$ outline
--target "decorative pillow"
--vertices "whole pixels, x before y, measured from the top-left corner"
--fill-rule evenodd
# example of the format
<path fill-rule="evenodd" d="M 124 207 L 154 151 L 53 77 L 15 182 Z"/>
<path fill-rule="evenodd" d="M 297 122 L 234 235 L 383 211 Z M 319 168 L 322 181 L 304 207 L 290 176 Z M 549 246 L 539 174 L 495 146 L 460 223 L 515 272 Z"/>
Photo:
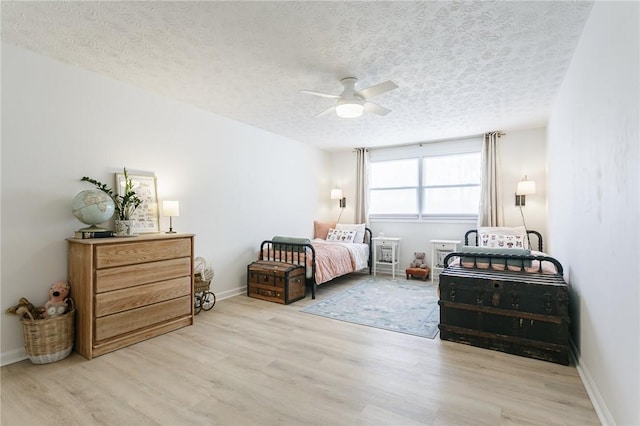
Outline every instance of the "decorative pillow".
<path fill-rule="evenodd" d="M 511 249 L 528 249 L 529 247 L 525 226 L 519 227 L 480 227 L 477 229 L 478 235 L 478 247 L 485 247 Z"/>
<path fill-rule="evenodd" d="M 335 225 L 335 229 L 350 230 L 356 230 L 356 236 L 353 242 L 358 243 L 364 243 L 365 231 L 365 224 L 343 224 L 339 223 Z"/>
<path fill-rule="evenodd" d="M 326 241 L 329 230 L 330 229 L 335 227 L 335 222 L 331 223 L 327 223 L 318 221 L 314 221 L 314 238 L 318 238 L 325 239 Z"/>
<path fill-rule="evenodd" d="M 353 243 L 357 232 L 354 230 L 345 230 L 335 229 L 331 228 L 328 233 L 327 241 L 342 242 L 347 243 Z"/>

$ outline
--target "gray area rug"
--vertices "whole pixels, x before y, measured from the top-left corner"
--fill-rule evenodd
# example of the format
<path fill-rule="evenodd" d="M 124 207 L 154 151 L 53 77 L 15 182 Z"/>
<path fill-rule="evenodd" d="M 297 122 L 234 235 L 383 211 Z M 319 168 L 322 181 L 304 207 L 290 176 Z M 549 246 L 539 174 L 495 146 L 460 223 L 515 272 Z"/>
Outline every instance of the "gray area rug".
<path fill-rule="evenodd" d="M 429 282 L 373 278 L 366 281 L 308 307 L 304 308 L 301 312 L 317 315 L 339 320 L 387 330 L 409 334 L 433 339 L 438 334 L 439 310 L 437 292 L 437 287 Z"/>

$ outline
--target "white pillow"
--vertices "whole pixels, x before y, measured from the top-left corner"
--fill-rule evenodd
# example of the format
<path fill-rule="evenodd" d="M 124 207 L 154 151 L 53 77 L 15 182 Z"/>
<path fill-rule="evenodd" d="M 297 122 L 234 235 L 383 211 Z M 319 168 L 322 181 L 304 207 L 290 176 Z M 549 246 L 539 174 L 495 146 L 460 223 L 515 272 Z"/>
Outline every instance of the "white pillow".
<path fill-rule="evenodd" d="M 339 223 L 335 225 L 335 229 L 340 230 L 353 230 L 357 232 L 355 239 L 353 242 L 358 243 L 364 243 L 365 231 L 365 224 L 343 224 Z"/>
<path fill-rule="evenodd" d="M 335 229 L 331 228 L 328 233 L 326 240 L 336 242 L 353 243 L 357 232 L 354 230 L 345 230 Z"/>
<path fill-rule="evenodd" d="M 528 249 L 529 247 L 525 226 L 521 226 L 519 227 L 480 227 L 477 229 L 478 235 L 478 246 L 482 247 L 503 248 Z"/>

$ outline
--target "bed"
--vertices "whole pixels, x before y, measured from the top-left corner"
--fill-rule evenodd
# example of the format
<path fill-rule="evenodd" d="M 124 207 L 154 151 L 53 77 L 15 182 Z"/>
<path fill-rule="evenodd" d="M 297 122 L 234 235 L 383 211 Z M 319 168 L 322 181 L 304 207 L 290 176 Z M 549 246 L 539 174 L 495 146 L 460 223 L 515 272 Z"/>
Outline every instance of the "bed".
<path fill-rule="evenodd" d="M 510 228 L 483 228 L 487 233 L 501 236 L 492 240 L 500 243 L 493 246 L 485 245 L 487 234 L 477 230 L 468 231 L 465 235 L 465 246 L 458 251 L 447 255 L 444 260 L 445 268 L 439 278 L 440 332 L 441 339 L 567 365 L 569 361 L 569 295 L 568 286 L 564 280 L 562 265 L 558 260 L 544 253 L 542 238 L 539 232 Z M 527 247 L 533 236 L 537 241 L 537 250 L 531 250 Z M 469 237 L 474 235 L 475 245 L 470 245 Z M 507 231 L 507 236 L 499 233 Z"/>
<path fill-rule="evenodd" d="M 331 240 L 331 235 L 321 239 L 316 232 L 314 240 L 301 238 L 283 237 L 276 236 L 270 240 L 266 240 L 261 243 L 259 255 L 259 260 L 269 260 L 305 266 L 306 270 L 306 285 L 311 288 L 312 299 L 315 299 L 317 286 L 330 281 L 340 276 L 365 269 L 371 274 L 372 268 L 371 230 L 363 225 L 360 231 L 356 231 L 356 237 L 362 231 L 361 239 L 354 239 L 354 241 L 347 241 L 336 239 Z M 337 237 L 341 238 L 344 234 Z"/>

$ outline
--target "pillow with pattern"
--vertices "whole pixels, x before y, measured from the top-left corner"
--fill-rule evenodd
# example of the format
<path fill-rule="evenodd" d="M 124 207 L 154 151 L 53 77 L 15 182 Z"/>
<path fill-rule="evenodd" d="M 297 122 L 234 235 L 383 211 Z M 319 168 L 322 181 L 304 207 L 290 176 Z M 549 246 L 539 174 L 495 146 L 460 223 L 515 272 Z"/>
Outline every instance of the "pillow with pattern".
<path fill-rule="evenodd" d="M 365 233 L 365 224 L 345 224 L 337 223 L 335 226 L 336 229 L 341 230 L 356 230 L 356 236 L 354 242 L 357 243 L 364 243 Z"/>
<path fill-rule="evenodd" d="M 499 248 L 527 249 L 529 248 L 525 227 L 515 227 L 511 228 L 505 227 L 480 227 L 478 230 L 478 246 L 482 247 Z"/>
<path fill-rule="evenodd" d="M 353 230 L 337 229 L 331 228 L 328 233 L 326 241 L 352 243 L 353 243 L 355 239 L 357 231 Z"/>

